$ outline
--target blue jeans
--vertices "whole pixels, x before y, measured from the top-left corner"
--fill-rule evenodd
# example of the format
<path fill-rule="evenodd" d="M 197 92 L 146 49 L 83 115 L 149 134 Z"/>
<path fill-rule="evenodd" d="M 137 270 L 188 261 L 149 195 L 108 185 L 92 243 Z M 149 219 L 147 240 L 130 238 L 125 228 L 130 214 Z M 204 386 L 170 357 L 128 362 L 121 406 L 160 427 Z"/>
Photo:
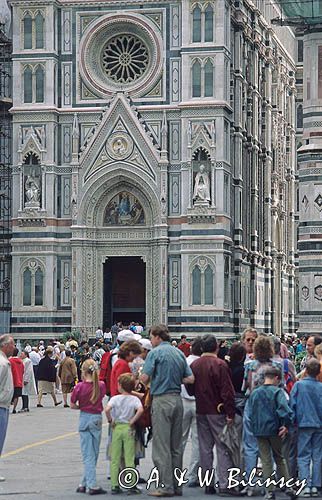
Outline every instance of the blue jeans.
<path fill-rule="evenodd" d="M 297 447 L 298 431 L 296 426 L 292 425 L 288 428 L 288 433 L 286 437 L 283 441 L 283 453 L 287 461 L 289 470 L 290 477 L 294 478 L 297 477 Z"/>
<path fill-rule="evenodd" d="M 307 487 L 321 487 L 322 450 L 322 430 L 311 428 L 299 428 L 298 433 L 298 464 L 299 478 L 300 480 L 307 479 Z M 310 470 L 311 460 L 312 462 L 312 475 L 310 475 Z"/>
<path fill-rule="evenodd" d="M 1 454 L 3 449 L 8 423 L 9 413 L 9 409 L 0 407 L 0 456 Z"/>
<path fill-rule="evenodd" d="M 245 470 L 248 478 L 252 470 L 257 467 L 257 462 L 259 454 L 257 440 L 252 431 L 251 420 L 250 422 L 249 400 L 247 400 L 245 407 L 243 418 L 243 446 L 245 466 Z"/>
<path fill-rule="evenodd" d="M 84 474 L 81 481 L 81 485 L 92 489 L 97 487 L 96 480 L 96 466 L 98 458 L 101 438 L 102 430 L 102 418 L 101 414 L 92 414 L 80 411 L 79 429 L 81 449 L 84 467 Z"/>

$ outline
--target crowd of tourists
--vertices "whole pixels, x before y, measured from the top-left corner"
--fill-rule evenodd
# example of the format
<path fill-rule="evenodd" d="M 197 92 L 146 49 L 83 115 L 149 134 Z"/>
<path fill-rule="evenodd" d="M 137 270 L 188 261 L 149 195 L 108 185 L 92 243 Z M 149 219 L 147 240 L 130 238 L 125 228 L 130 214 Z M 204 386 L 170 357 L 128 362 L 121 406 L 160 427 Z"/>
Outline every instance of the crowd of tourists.
<path fill-rule="evenodd" d="M 158 473 L 158 485 L 149 495 L 157 497 L 181 496 L 183 483 L 190 487 L 203 487 L 206 494 L 218 494 L 222 496 L 236 496 L 265 494 L 267 500 L 274 500 L 277 487 L 282 487 L 288 496 L 318 497 L 321 492 L 322 456 L 322 337 L 317 335 L 294 340 L 261 334 L 252 328 L 245 329 L 239 341 L 216 340 L 215 335 L 208 334 L 189 342 L 184 334 L 179 341 L 171 340 L 167 326 L 159 325 L 149 328 L 149 338 L 142 338 L 143 326 L 134 323 L 127 325 L 115 324 L 108 333 L 97 328 L 93 345 L 84 340 L 79 343 L 72 336 L 64 343 L 53 341 L 47 345 L 41 340 L 37 346 L 27 345 L 19 352 L 12 337 L 7 335 L 0 336 L 0 455 L 3 447 L 11 404 L 13 413 L 29 412 L 29 396 L 38 394 L 37 408 L 43 408 L 44 395 L 50 395 L 55 406 L 80 410 L 79 430 L 84 470 L 77 492 L 95 495 L 107 492 L 96 482 L 96 469 L 102 433 L 103 413 L 109 424 L 107 450 L 107 475 L 111 482 L 111 494 L 121 494 L 124 488 L 130 494 L 140 494 L 143 483 L 151 480 L 139 476 L 140 460 L 145 457 L 146 446 L 151 446 L 153 463 Z M 191 439 L 191 457 L 186 476 L 182 471 L 183 456 L 189 436 Z M 122 482 L 122 469 L 133 470 L 126 478 L 127 483 Z M 23 404 L 18 409 L 19 398 Z"/>

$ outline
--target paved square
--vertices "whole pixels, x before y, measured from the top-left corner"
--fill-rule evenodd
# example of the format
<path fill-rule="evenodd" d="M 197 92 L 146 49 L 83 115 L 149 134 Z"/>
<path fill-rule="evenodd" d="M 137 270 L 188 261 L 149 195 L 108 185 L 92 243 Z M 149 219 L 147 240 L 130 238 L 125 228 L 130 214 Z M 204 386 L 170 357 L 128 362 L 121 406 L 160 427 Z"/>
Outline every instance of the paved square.
<path fill-rule="evenodd" d="M 0 474 L 6 476 L 6 481 L 0 484 L 0 497 L 7 498 L 25 498 L 29 500 L 56 499 L 54 500 L 83 498 L 75 492 L 82 473 L 82 463 L 77 429 L 78 425 L 79 412 L 64 408 L 61 406 L 54 408 L 50 397 L 46 395 L 43 401 L 44 408 L 36 408 L 35 398 L 31 398 L 30 413 L 10 415 L 9 426 L 3 456 L 0 461 Z M 104 424 L 100 455 L 97 468 L 99 484 L 110 493 L 110 485 L 106 477 L 107 462 L 105 456 L 108 426 Z M 151 456 L 151 442 L 147 451 L 147 457 L 141 461 L 140 473 L 144 479 L 148 477 L 153 467 Z M 184 496 L 197 499 L 204 498 L 204 491 L 200 489 L 184 487 Z M 190 443 L 188 442 L 183 466 L 187 467 L 190 459 Z M 147 492 L 144 484 L 141 497 L 147 498 Z M 116 497 L 121 499 L 128 495 L 124 494 Z"/>

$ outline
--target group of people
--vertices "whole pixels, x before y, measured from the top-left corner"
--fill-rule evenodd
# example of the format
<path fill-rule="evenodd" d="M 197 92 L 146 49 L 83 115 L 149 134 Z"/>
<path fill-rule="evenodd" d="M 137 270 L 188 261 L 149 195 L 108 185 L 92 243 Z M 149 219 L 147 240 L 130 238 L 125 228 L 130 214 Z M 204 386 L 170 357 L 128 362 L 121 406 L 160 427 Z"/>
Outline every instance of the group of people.
<path fill-rule="evenodd" d="M 138 322 L 132 321 L 128 323 L 124 322 L 118 322 L 118 321 L 113 324 L 111 328 L 107 327 L 102 330 L 99 325 L 96 331 L 95 336 L 96 341 L 103 341 L 107 344 L 115 344 L 117 337 L 118 333 L 123 330 L 129 330 L 133 333 L 142 334 L 144 327 Z"/>
<path fill-rule="evenodd" d="M 316 336 L 284 343 L 277 337 L 260 334 L 253 328 L 245 329 L 240 340 L 230 344 L 226 341 L 217 342 L 215 335 L 199 336 L 189 343 L 184 334 L 179 343 L 173 344 L 167 326 L 157 325 L 150 328 L 148 340 L 127 325 L 116 332 L 115 345 L 104 342 L 104 337 L 98 337 L 92 349 L 85 343 L 79 346 L 72 337 L 60 352 L 59 362 L 55 364 L 55 348 L 48 346 L 38 368 L 39 393 L 46 392 L 56 398 L 53 388 L 60 376 L 65 406 L 68 406 L 67 395 L 71 391 L 70 408 L 80 410 L 79 430 L 84 468 L 84 474 L 76 491 L 94 495 L 107 492 L 96 483 L 96 469 L 102 433 L 103 412 L 109 422 L 108 445 L 109 468 L 108 475 L 111 480 L 111 494 L 122 493 L 119 477 L 121 468 L 137 468 L 152 433 L 152 460 L 158 471 L 161 486 L 148 494 L 157 497 L 182 496 L 182 485 L 174 471 L 182 470 L 183 455 L 188 439 L 191 434 L 191 457 L 187 480 L 189 487 L 205 486 L 205 493 L 226 496 L 254 495 L 264 491 L 268 500 L 274 499 L 277 479 L 291 498 L 299 494 L 305 497 L 317 497 L 321 489 L 322 453 L 322 337 Z M 10 404 L 13 398 L 13 391 L 3 389 L 10 386 L 10 378 L 20 363 L 9 359 L 16 358 L 12 336 L 0 336 L 0 430 L 0 454 L 2 449 Z M 43 359 L 53 368 L 51 387 L 41 383 Z M 134 475 L 127 493 L 141 493 Z M 209 482 L 203 481 L 208 471 L 214 471 Z M 68 366 L 69 378 L 63 378 L 64 364 Z M 263 475 L 258 479 L 259 457 Z M 276 468 L 277 474 L 276 482 L 272 480 Z M 231 481 L 232 471 L 237 471 Z"/>

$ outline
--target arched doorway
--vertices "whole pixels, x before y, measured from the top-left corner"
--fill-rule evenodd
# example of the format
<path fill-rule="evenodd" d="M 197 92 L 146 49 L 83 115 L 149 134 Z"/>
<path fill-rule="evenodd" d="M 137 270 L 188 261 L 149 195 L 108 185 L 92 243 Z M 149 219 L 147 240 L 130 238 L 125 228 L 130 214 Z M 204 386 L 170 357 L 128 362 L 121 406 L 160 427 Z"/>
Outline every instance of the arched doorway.
<path fill-rule="evenodd" d="M 139 257 L 116 257 L 109 257 L 103 265 L 104 280 L 103 301 L 103 323 L 104 327 L 110 326 L 116 322 L 129 323 L 132 321 L 138 322 L 144 326 L 146 323 L 146 263 Z"/>
<path fill-rule="evenodd" d="M 160 202 L 151 186 L 146 184 L 143 179 L 136 178 L 133 173 L 125 175 L 123 169 L 110 171 L 100 178 L 95 180 L 84 195 L 77 224 L 72 227 L 73 267 L 73 282 L 77 283 L 73 296 L 72 319 L 73 328 L 84 329 L 90 336 L 98 325 L 109 326 L 116 320 L 137 320 L 149 325 L 156 322 L 167 322 L 167 289 L 164 278 L 167 274 L 167 226 L 161 223 L 161 213 Z"/>

